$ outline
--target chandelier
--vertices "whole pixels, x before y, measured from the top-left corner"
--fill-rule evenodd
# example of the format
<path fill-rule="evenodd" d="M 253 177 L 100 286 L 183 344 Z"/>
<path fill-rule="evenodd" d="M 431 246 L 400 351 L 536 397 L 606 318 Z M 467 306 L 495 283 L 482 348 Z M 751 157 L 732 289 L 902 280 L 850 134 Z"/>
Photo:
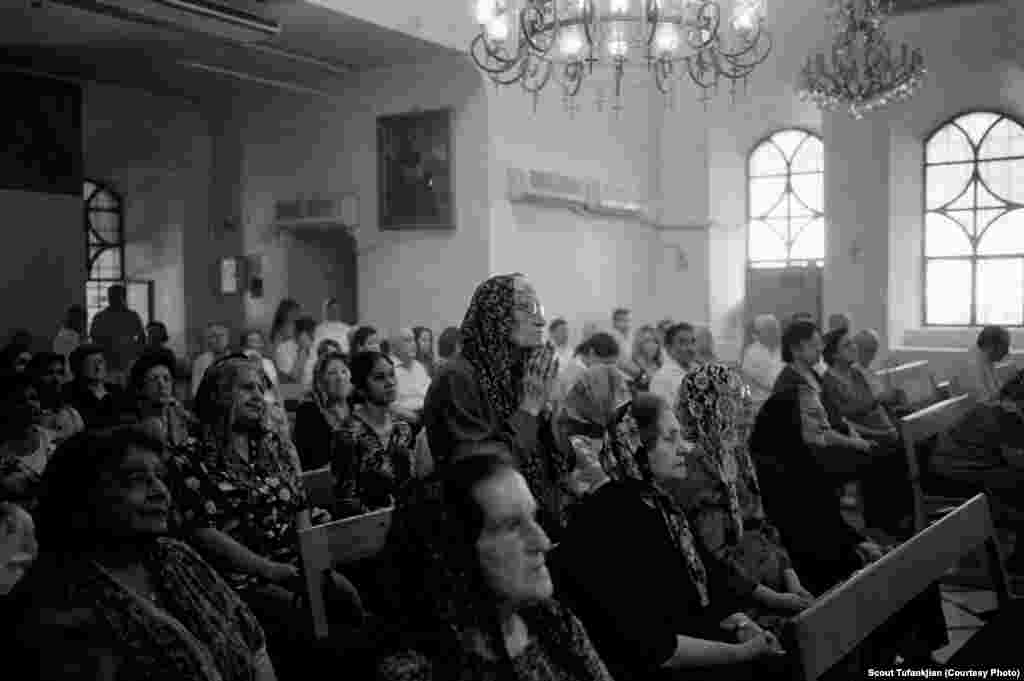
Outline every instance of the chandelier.
<path fill-rule="evenodd" d="M 647 67 L 659 92 L 672 95 L 674 78 L 685 72 L 699 88 L 706 103 L 723 80 L 729 82 L 732 93 L 768 56 L 773 42 L 764 26 L 766 0 L 735 0 L 729 24 L 732 30 L 729 41 L 724 34 L 721 3 L 727 0 L 477 0 L 477 19 L 481 30 L 471 43 L 470 52 L 478 67 L 497 85 L 517 84 L 536 98 L 549 83 L 557 82 L 568 106 L 580 92 L 584 80 L 593 73 L 595 66 L 609 66 L 614 78 L 615 109 L 621 109 L 622 83 L 627 67 Z"/>
<path fill-rule="evenodd" d="M 886 37 L 884 25 L 892 4 L 891 0 L 836 0 L 832 20 L 834 34 L 828 64 L 824 52 L 809 58 L 802 71 L 799 95 L 804 101 L 811 100 L 824 111 L 845 110 L 856 119 L 861 119 L 865 114 L 894 102 L 908 99 L 914 95 L 923 83 L 926 71 L 920 49 L 911 49 L 904 42 L 896 51 Z"/>

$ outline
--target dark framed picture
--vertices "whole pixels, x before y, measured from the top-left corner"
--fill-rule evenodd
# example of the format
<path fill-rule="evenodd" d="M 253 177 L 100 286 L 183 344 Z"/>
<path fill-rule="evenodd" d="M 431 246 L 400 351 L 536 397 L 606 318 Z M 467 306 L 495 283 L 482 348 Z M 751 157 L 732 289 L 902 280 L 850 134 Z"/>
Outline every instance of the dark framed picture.
<path fill-rule="evenodd" d="M 377 121 L 379 220 L 381 230 L 422 229 L 435 229 L 448 230 L 455 228 L 451 132 L 451 109 L 379 117 Z"/>

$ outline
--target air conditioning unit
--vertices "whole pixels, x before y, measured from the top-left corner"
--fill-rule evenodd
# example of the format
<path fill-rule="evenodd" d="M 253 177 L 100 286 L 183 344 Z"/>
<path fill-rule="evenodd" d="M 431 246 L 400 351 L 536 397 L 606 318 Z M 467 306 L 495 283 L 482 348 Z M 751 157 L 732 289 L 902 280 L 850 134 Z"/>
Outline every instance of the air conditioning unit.
<path fill-rule="evenodd" d="M 650 204 L 640 189 L 631 188 L 605 183 L 595 183 L 586 207 L 589 212 L 600 215 L 634 218 L 650 222 L 653 218 Z"/>
<path fill-rule="evenodd" d="M 354 235 L 359 223 L 359 203 L 357 194 L 342 194 L 324 197 L 320 196 L 279 201 L 275 203 L 275 224 L 279 229 L 295 231 L 306 229 L 314 229 L 318 230 L 343 228 Z"/>
<path fill-rule="evenodd" d="M 508 186 L 507 199 L 512 202 L 527 202 L 574 207 L 582 207 L 586 205 L 589 191 L 588 182 L 581 179 L 552 172 L 512 168 L 508 169 Z"/>
<path fill-rule="evenodd" d="M 61 5 L 126 21 L 175 30 L 180 30 L 214 36 L 238 42 L 249 42 L 262 41 L 277 36 L 281 30 L 280 24 L 256 13 L 233 6 L 222 0 L 44 0 L 50 4 Z"/>

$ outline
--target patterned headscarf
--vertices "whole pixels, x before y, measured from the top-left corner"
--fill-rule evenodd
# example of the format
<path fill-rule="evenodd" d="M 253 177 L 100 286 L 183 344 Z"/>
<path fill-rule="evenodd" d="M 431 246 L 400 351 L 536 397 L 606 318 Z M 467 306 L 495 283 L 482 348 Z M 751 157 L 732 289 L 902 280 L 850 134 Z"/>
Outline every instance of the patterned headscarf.
<path fill-rule="evenodd" d="M 643 490 L 644 497 L 659 511 L 667 531 L 683 558 L 690 578 L 698 592 L 702 606 L 706 607 L 709 603 L 708 579 L 706 569 L 697 551 L 694 535 L 684 512 L 677 505 L 670 494 L 661 487 L 651 476 L 649 471 L 638 468 L 646 485 Z M 623 445 L 646 461 L 645 449 L 636 419 L 632 415 L 632 401 L 624 409 L 616 426 L 616 436 Z"/>
<path fill-rule="evenodd" d="M 712 470 L 717 472 L 720 483 L 725 487 L 736 538 L 743 535 L 743 516 L 737 482 L 743 477 L 756 485 L 756 477 L 747 446 L 747 440 L 753 412 L 749 389 L 737 372 L 723 365 L 711 363 L 699 366 L 684 377 L 680 386 L 676 414 L 685 433 L 699 445 L 694 455 L 708 457 Z"/>
<path fill-rule="evenodd" d="M 525 356 L 521 356 L 510 337 L 515 326 L 513 313 L 514 299 L 514 281 L 521 273 L 493 276 L 479 285 L 473 295 L 461 326 L 462 346 L 462 355 L 473 367 L 486 399 L 502 422 L 518 409 L 520 389 L 525 365 Z"/>
<path fill-rule="evenodd" d="M 312 374 L 312 386 L 306 399 L 316 405 L 332 430 L 337 430 L 341 427 L 342 423 L 337 412 L 330 408 L 330 400 L 322 385 L 328 364 L 332 361 L 346 361 L 342 354 L 334 352 L 329 352 L 317 358 Z"/>
<path fill-rule="evenodd" d="M 621 441 L 616 435 L 616 428 L 630 399 L 630 393 L 624 378 L 617 368 L 603 365 L 588 368 L 573 385 L 562 404 L 556 421 L 559 433 L 560 446 L 570 446 L 576 457 L 576 468 L 584 468 L 595 457 L 606 475 L 614 479 L 633 478 L 637 479 L 641 477 L 633 457 L 634 449 Z M 599 451 L 594 453 L 592 440 L 604 440 Z"/>

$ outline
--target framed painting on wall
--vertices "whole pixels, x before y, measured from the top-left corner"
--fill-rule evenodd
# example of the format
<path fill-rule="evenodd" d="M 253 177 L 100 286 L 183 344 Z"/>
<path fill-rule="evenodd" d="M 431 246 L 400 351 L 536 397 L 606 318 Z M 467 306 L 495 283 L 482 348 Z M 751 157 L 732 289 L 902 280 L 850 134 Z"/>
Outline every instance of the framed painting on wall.
<path fill-rule="evenodd" d="M 450 230 L 455 228 L 451 138 L 451 109 L 377 117 L 379 226 L 383 230 L 430 229 Z"/>

